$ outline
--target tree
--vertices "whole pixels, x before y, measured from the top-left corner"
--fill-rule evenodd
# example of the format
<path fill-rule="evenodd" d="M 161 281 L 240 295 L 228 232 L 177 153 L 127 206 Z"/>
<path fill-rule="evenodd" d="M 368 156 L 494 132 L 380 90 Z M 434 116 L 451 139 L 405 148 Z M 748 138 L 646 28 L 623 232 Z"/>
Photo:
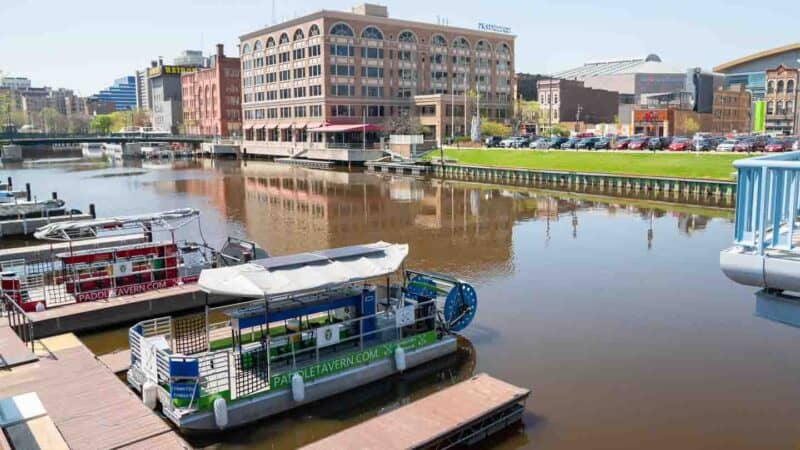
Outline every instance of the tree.
<path fill-rule="evenodd" d="M 490 121 L 486 120 L 481 123 L 480 131 L 482 136 L 495 136 L 506 137 L 511 134 L 511 128 L 498 122 Z"/>
<path fill-rule="evenodd" d="M 68 118 L 67 131 L 72 134 L 84 134 L 88 133 L 89 129 L 89 124 L 90 120 L 88 116 L 84 115 L 73 114 Z"/>
<path fill-rule="evenodd" d="M 42 128 L 45 133 L 57 133 L 56 126 L 56 121 L 60 113 L 55 109 L 50 107 L 42 108 L 41 114 Z"/>
<path fill-rule="evenodd" d="M 693 135 L 700 130 L 700 126 L 698 122 L 692 117 L 687 117 L 684 121 L 684 129 L 688 135 Z"/>
<path fill-rule="evenodd" d="M 383 129 L 385 134 L 414 135 L 424 134 L 425 129 L 416 115 L 408 114 L 407 115 L 391 116 L 386 118 L 383 123 Z"/>
<path fill-rule="evenodd" d="M 109 134 L 112 128 L 113 124 L 113 118 L 109 115 L 95 115 L 91 120 L 89 124 L 89 128 L 100 134 Z"/>
<path fill-rule="evenodd" d="M 560 137 L 569 137 L 570 133 L 570 130 L 560 125 L 555 124 L 551 128 L 551 135 L 559 136 Z"/>

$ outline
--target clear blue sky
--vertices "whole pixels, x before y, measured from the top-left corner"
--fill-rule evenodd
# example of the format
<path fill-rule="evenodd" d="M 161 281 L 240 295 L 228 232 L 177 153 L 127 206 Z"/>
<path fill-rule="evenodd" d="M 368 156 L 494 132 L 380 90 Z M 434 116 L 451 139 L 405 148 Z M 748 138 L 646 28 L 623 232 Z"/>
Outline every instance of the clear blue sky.
<path fill-rule="evenodd" d="M 657 54 L 668 64 L 679 67 L 700 66 L 706 68 L 757 51 L 800 41 L 798 30 L 800 3 L 796 0 L 780 0 L 773 2 L 726 0 L 601 1 L 597 0 L 437 0 L 386 1 L 391 17 L 435 23 L 437 15 L 447 17 L 451 26 L 476 28 L 479 21 L 510 26 L 518 37 L 516 45 L 517 71 L 545 73 L 558 71 L 590 61 Z M 269 24 L 272 17 L 272 0 L 139 0 L 118 2 L 90 0 L 0 0 L 0 70 L 8 74 L 30 77 L 35 85 L 74 88 L 82 95 L 91 95 L 121 75 L 129 75 L 160 55 L 171 61 L 182 49 L 202 49 L 208 54 L 217 42 L 224 43 L 229 54 L 235 53 L 239 35 Z M 275 0 L 278 19 L 289 18 L 322 9 L 347 10 L 358 1 L 336 0 Z"/>

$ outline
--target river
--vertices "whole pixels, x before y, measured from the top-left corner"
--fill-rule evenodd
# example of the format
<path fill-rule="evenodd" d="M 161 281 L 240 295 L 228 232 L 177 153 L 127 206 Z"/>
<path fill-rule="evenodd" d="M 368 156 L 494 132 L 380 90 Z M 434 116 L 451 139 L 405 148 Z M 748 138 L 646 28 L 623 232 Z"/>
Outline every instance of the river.
<path fill-rule="evenodd" d="M 112 167 L 105 163 L 58 165 L 4 169 L 1 177 L 12 176 L 18 186 L 28 181 L 40 198 L 55 191 L 72 207 L 84 209 L 95 202 L 99 216 L 191 207 L 201 210 L 202 235 L 216 246 L 229 234 L 254 240 L 275 255 L 382 240 L 411 244 L 407 267 L 453 274 L 475 284 L 480 298 L 477 319 L 465 332 L 459 355 L 419 370 L 228 433 L 187 437 L 193 445 L 228 449 L 291 448 L 308 443 L 482 371 L 533 390 L 521 428 L 509 430 L 483 444 L 484 448 L 591 449 L 623 449 L 796 448 L 800 443 L 800 330 L 756 316 L 754 290 L 729 282 L 719 270 L 719 251 L 731 243 L 733 210 L 651 202 L 527 188 L 384 176 L 360 172 L 314 171 L 268 163 L 201 160 Z M 91 349 L 101 354 L 126 345 L 125 327 L 80 336 Z M 199 230 L 184 230 L 197 237 Z"/>

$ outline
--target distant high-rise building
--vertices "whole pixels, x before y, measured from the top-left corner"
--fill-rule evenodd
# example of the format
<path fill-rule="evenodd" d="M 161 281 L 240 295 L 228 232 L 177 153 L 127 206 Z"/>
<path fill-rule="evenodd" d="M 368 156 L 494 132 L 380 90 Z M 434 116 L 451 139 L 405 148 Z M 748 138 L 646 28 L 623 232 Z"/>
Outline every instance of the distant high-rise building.
<path fill-rule="evenodd" d="M 140 110 L 150 110 L 149 87 L 148 78 L 147 74 L 149 69 L 144 69 L 142 70 L 137 70 L 135 74 L 135 86 L 136 108 Z"/>
<path fill-rule="evenodd" d="M 113 85 L 106 89 L 102 90 L 97 94 L 91 97 L 106 103 L 113 103 L 117 111 L 134 109 L 137 105 L 136 80 L 135 76 L 126 76 L 115 80 Z"/>
<path fill-rule="evenodd" d="M 173 60 L 173 64 L 177 66 L 189 66 L 206 67 L 208 64 L 208 58 L 204 57 L 202 51 L 196 50 L 183 50 L 180 55 Z"/>
<path fill-rule="evenodd" d="M 13 89 L 23 89 L 31 87 L 31 82 L 28 78 L 22 77 L 11 77 L 0 73 L 0 87 L 4 88 Z"/>

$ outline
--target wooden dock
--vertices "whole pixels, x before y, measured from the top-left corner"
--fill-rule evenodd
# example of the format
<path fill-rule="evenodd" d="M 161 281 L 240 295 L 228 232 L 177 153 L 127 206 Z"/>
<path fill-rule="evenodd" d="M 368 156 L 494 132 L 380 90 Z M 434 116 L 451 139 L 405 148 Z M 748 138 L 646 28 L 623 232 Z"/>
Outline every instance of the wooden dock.
<path fill-rule="evenodd" d="M 45 260 L 50 258 L 57 253 L 73 250 L 73 251 L 96 248 L 136 244 L 145 242 L 145 236 L 140 233 L 134 234 L 100 237 L 100 238 L 80 240 L 68 242 L 51 242 L 21 247 L 0 249 L 0 262 L 23 259 L 27 261 Z"/>
<path fill-rule="evenodd" d="M 277 158 L 273 161 L 277 163 L 289 165 L 314 169 L 329 169 L 336 164 L 332 161 L 325 161 L 304 159 L 288 158 Z"/>
<path fill-rule="evenodd" d="M 5 369 L 35 361 L 38 359 L 33 353 L 30 346 L 20 340 L 8 323 L 7 318 L 3 317 L 0 320 L 0 369 Z"/>
<path fill-rule="evenodd" d="M 117 374 L 126 372 L 129 369 L 131 360 L 131 353 L 130 349 L 125 349 L 97 356 L 97 359 L 113 373 Z"/>
<path fill-rule="evenodd" d="M 68 214 L 46 217 L 25 218 L 0 221 L 0 237 L 11 236 L 18 236 L 31 235 L 39 228 L 48 224 L 68 221 L 87 220 L 92 219 L 91 214 L 77 213 L 68 213 Z"/>
<path fill-rule="evenodd" d="M 413 162 L 402 162 L 378 161 L 369 161 L 365 163 L 365 165 L 369 171 L 386 173 L 407 174 L 418 176 L 425 174 L 432 171 L 432 166 L 427 164 L 420 164 Z"/>
<path fill-rule="evenodd" d="M 67 334 L 38 341 L 37 351 L 40 355 L 39 362 L 19 366 L 0 373 L 0 399 L 33 392 L 38 396 L 45 411 L 66 445 L 71 449 L 151 448 L 170 449 L 180 449 L 191 448 L 167 423 L 147 408 L 135 394 L 130 390 L 110 371 L 72 334 Z M 37 429 L 31 426 L 30 430 L 35 433 Z"/>
<path fill-rule="evenodd" d="M 465 381 L 407 405 L 330 436 L 304 448 L 308 450 L 365 449 L 386 450 L 390 449 L 447 448 L 457 445 L 474 443 L 520 420 L 524 409 L 524 404 L 530 394 L 530 390 L 514 386 L 485 374 L 479 374 Z"/>

